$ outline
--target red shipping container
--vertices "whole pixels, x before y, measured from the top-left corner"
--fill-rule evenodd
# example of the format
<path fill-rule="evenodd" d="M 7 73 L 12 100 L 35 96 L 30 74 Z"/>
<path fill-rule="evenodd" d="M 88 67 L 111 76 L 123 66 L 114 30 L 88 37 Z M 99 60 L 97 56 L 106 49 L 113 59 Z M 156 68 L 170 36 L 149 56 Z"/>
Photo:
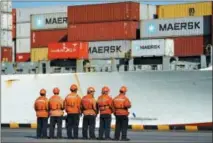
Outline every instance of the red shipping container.
<path fill-rule="evenodd" d="M 60 59 L 88 59 L 88 42 L 68 42 L 64 43 L 52 43 L 48 45 L 48 58 L 49 60 Z"/>
<path fill-rule="evenodd" d="M 12 62 L 12 48 L 10 47 L 1 47 L 1 61 L 4 62 Z"/>
<path fill-rule="evenodd" d="M 30 53 L 17 53 L 16 56 L 16 62 L 25 62 L 30 61 Z"/>
<path fill-rule="evenodd" d="M 119 2 L 121 3 L 116 3 L 100 4 L 73 6 L 69 6 L 68 9 L 68 23 L 71 24 L 89 23 L 102 22 L 122 21 L 139 21 L 140 5 L 139 3 L 133 2 Z"/>
<path fill-rule="evenodd" d="M 123 22 L 113 22 L 101 23 L 85 24 L 81 24 L 69 25 L 68 32 L 68 41 L 75 41 L 73 42 L 80 41 L 99 41 L 104 40 L 102 41 L 111 40 L 131 40 L 136 39 L 136 33 L 138 26 L 138 22 L 131 22 L 125 21 Z"/>
<path fill-rule="evenodd" d="M 211 43 L 211 37 L 209 36 L 196 36 L 194 37 L 183 37 L 173 38 L 174 40 L 174 46 L 175 56 L 183 57 L 188 56 L 198 56 L 204 54 L 204 51 L 207 45 Z"/>
<path fill-rule="evenodd" d="M 13 23 L 12 26 L 12 39 L 15 39 L 16 37 L 16 24 Z"/>
<path fill-rule="evenodd" d="M 16 23 L 16 9 L 12 9 L 12 22 L 13 24 Z"/>
<path fill-rule="evenodd" d="M 49 30 L 35 31 L 31 31 L 31 48 L 37 48 L 44 47 L 48 47 L 49 42 L 50 43 L 61 42 L 66 42 L 67 40 L 67 29 L 64 29 L 60 30 Z"/>

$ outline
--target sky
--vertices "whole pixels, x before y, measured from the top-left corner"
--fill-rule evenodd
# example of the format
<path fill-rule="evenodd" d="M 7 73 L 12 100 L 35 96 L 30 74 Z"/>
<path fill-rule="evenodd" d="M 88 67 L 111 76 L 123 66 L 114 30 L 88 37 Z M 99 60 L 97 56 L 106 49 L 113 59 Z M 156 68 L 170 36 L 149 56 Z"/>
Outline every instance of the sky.
<path fill-rule="evenodd" d="M 65 5 L 81 5 L 85 4 L 102 3 L 110 2 L 123 1 L 128 1 L 126 0 L 12 0 L 13 3 L 12 4 L 13 8 L 22 8 L 37 7 L 48 6 Z M 165 4 L 169 4 L 184 3 L 196 1 L 206 1 L 204 0 L 142 0 L 133 0 L 136 1 L 143 3 L 157 5 Z M 127 0 L 129 1 L 131 0 Z M 208 0 L 210 1 L 212 0 Z"/>

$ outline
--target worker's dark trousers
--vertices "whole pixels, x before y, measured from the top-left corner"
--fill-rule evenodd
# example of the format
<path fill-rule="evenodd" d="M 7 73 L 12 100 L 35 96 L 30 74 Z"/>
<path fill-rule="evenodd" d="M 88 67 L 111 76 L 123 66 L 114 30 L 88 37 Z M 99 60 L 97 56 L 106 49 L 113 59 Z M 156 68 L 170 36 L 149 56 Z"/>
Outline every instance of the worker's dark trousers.
<path fill-rule="evenodd" d="M 50 116 L 50 138 L 54 138 L 55 128 L 56 123 L 57 125 L 57 138 L 61 138 L 62 136 L 62 116 L 58 117 L 56 117 L 52 116 L 51 118 Z"/>
<path fill-rule="evenodd" d="M 83 117 L 83 131 L 82 129 L 83 138 L 88 138 L 88 127 L 89 129 L 89 134 L 90 138 L 95 139 L 95 121 L 96 123 L 95 119 L 96 121 L 96 116 L 94 115 L 87 115 Z"/>
<path fill-rule="evenodd" d="M 128 122 L 129 118 L 128 120 L 128 116 L 118 115 L 116 117 L 115 135 L 115 139 L 120 139 L 120 133 L 122 133 L 122 139 L 126 139 L 127 137 Z"/>
<path fill-rule="evenodd" d="M 46 117 L 38 117 L 37 120 L 37 138 L 47 138 L 47 130 L 48 118 Z"/>
<path fill-rule="evenodd" d="M 67 126 L 67 134 L 68 138 L 76 138 L 74 139 L 78 138 L 78 128 L 79 124 L 80 114 L 68 114 L 67 117 L 67 123 L 68 121 Z"/>
<path fill-rule="evenodd" d="M 100 116 L 100 121 L 99 134 L 99 138 L 103 138 L 103 134 L 105 133 L 105 137 L 106 139 L 110 138 L 110 134 L 111 120 L 111 115 L 109 114 L 103 114 L 101 115 Z"/>

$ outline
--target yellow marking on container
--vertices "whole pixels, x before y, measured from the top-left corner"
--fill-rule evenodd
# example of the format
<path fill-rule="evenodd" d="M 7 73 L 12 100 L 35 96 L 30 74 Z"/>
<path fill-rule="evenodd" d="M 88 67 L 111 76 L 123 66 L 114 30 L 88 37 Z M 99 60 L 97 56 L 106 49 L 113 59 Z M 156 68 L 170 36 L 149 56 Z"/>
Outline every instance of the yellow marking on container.
<path fill-rule="evenodd" d="M 31 123 L 31 128 L 36 129 L 37 127 L 37 123 Z"/>
<path fill-rule="evenodd" d="M 77 84 L 80 94 L 81 97 L 83 97 L 83 93 L 80 85 L 80 81 L 77 74 L 75 73 L 74 75 L 77 82 Z"/>
<path fill-rule="evenodd" d="M 132 125 L 132 130 L 144 130 L 144 129 L 143 125 Z"/>
<path fill-rule="evenodd" d="M 197 126 L 185 126 L 185 130 L 190 131 L 198 131 L 198 130 Z"/>
<path fill-rule="evenodd" d="M 167 125 L 158 125 L 158 130 L 162 131 L 166 131 L 170 130 L 169 126 Z"/>
<path fill-rule="evenodd" d="M 10 128 L 19 128 L 19 124 L 17 123 L 10 123 Z"/>

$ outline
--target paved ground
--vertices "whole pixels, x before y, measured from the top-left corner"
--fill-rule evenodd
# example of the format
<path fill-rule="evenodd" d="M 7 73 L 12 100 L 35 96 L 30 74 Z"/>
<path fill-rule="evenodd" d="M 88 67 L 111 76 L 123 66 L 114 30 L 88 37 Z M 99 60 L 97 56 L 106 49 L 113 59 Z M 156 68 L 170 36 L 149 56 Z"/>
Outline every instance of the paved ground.
<path fill-rule="evenodd" d="M 128 142 L 141 143 L 212 143 L 212 132 L 193 132 L 179 131 L 167 132 L 151 131 L 137 132 L 129 131 L 129 135 L 128 136 L 132 140 Z M 109 141 L 85 140 L 69 140 L 65 139 L 57 140 L 48 140 L 50 139 L 39 140 L 35 139 L 35 130 L 33 129 L 2 129 L 1 132 L 1 138 L 2 142 L 13 143 L 11 142 L 21 143 L 50 142 L 68 142 L 75 143 L 86 142 L 95 143 L 116 142 L 114 141 Z M 66 136 L 66 132 L 67 131 L 63 130 L 63 136 Z M 113 130 L 111 136 L 114 134 Z M 121 143 L 121 141 L 117 142 Z M 81 136 L 81 131 L 80 134 Z"/>

